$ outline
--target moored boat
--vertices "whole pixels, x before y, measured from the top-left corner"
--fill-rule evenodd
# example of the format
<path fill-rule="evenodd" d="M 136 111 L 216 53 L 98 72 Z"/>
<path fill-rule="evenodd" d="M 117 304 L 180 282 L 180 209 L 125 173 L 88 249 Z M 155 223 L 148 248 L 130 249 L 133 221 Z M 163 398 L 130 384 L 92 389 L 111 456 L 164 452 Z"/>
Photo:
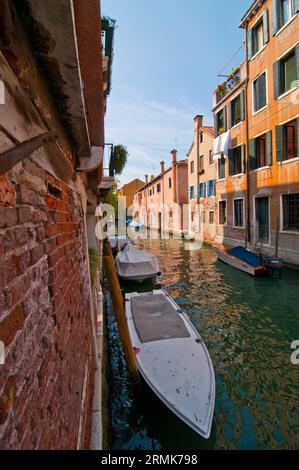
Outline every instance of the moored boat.
<path fill-rule="evenodd" d="M 129 243 L 125 247 L 122 251 L 118 253 L 115 259 L 116 265 L 116 269 L 117 273 L 121 278 L 125 280 L 141 282 L 146 279 L 150 279 L 161 273 L 156 256 L 148 252 L 141 250 L 136 249 L 133 245 Z"/>
<path fill-rule="evenodd" d="M 233 267 L 253 276 L 257 276 L 266 274 L 267 270 L 265 266 L 261 257 L 241 246 L 238 246 L 231 249 L 224 251 L 217 250 L 217 255 L 218 259 L 227 264 Z"/>
<path fill-rule="evenodd" d="M 213 365 L 208 351 L 202 339 L 188 318 L 180 309 L 176 303 L 162 290 L 158 290 L 143 294 L 134 293 L 126 295 L 126 317 L 133 347 L 135 347 L 137 364 L 141 375 L 152 390 L 166 406 L 186 424 L 202 437 L 208 439 L 211 432 L 215 400 L 215 379 Z"/>

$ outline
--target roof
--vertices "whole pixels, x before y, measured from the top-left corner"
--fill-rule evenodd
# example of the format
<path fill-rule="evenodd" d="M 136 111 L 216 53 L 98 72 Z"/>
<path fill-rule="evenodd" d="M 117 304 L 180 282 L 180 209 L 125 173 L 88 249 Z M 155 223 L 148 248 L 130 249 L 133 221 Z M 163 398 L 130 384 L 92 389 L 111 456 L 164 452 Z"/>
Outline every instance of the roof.
<path fill-rule="evenodd" d="M 264 0 L 254 0 L 253 2 L 246 12 L 243 16 L 241 20 L 240 27 L 243 28 L 245 27 L 247 22 L 249 21 L 251 17 L 255 15 L 257 10 L 259 9 L 264 2 Z"/>
<path fill-rule="evenodd" d="M 134 194 L 134 195 L 138 193 L 138 192 L 142 192 L 145 189 L 159 180 L 164 175 L 169 172 L 172 168 L 172 166 L 171 166 L 162 173 L 160 173 L 147 183 L 136 191 Z M 187 158 L 183 160 L 180 160 L 176 162 L 178 166 L 186 165 L 188 162 Z"/>
<path fill-rule="evenodd" d="M 214 137 L 214 127 L 210 126 L 202 126 L 200 129 L 203 131 L 205 131 L 213 135 Z"/>

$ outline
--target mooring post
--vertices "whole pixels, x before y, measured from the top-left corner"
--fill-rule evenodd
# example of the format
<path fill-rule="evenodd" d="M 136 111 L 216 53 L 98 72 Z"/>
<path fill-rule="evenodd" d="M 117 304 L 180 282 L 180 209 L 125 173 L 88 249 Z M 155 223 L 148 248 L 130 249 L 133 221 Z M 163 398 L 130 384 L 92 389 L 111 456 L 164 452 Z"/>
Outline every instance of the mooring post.
<path fill-rule="evenodd" d="M 113 257 L 111 247 L 108 241 L 105 239 L 104 246 L 104 265 L 109 286 L 109 288 L 117 321 L 121 339 L 127 363 L 128 367 L 133 379 L 134 384 L 140 383 L 136 359 L 128 328 L 125 312 L 124 303 L 116 271 Z"/>

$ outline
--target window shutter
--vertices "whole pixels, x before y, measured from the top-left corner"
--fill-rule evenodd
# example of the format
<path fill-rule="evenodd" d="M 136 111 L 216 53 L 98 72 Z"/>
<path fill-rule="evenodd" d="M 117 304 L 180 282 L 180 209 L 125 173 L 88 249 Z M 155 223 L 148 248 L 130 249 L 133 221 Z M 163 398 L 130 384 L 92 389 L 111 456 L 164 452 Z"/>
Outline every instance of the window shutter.
<path fill-rule="evenodd" d="M 206 182 L 204 182 L 203 185 L 203 196 L 205 199 L 206 195 Z"/>
<path fill-rule="evenodd" d="M 252 58 L 253 54 L 253 33 L 254 33 L 253 29 L 250 29 L 247 33 L 247 48 L 248 60 L 250 60 Z"/>
<path fill-rule="evenodd" d="M 232 125 L 232 115 L 233 107 L 233 103 L 231 100 L 228 107 L 228 129 L 231 129 Z"/>
<path fill-rule="evenodd" d="M 229 176 L 232 176 L 234 173 L 234 149 L 228 149 L 228 155 L 229 171 Z"/>
<path fill-rule="evenodd" d="M 282 125 L 276 127 L 276 161 L 279 162 L 283 161 L 285 159 L 284 142 L 284 126 Z"/>
<path fill-rule="evenodd" d="M 271 6 L 271 10 L 272 28 L 272 35 L 274 36 L 280 28 L 280 15 L 279 0 L 272 0 Z"/>
<path fill-rule="evenodd" d="M 299 159 L 299 116 L 297 119 L 297 156 Z"/>
<path fill-rule="evenodd" d="M 280 71 L 281 67 L 281 65 L 280 61 L 278 61 L 274 63 L 273 67 L 273 71 L 274 89 L 274 96 L 276 100 L 280 95 L 280 91 L 281 75 Z"/>
<path fill-rule="evenodd" d="M 244 121 L 245 119 L 245 104 L 244 95 L 244 91 L 242 91 L 240 97 L 241 106 L 240 104 L 241 110 L 241 120 Z"/>
<path fill-rule="evenodd" d="M 255 143 L 255 139 L 251 139 L 250 141 L 249 139 L 249 169 L 251 170 L 255 170 L 257 167 L 256 148 Z"/>
<path fill-rule="evenodd" d="M 266 9 L 263 13 L 263 39 L 264 45 L 269 42 L 269 18 L 268 9 Z"/>
<path fill-rule="evenodd" d="M 296 62 L 297 76 L 297 80 L 299 80 L 299 42 L 296 46 L 295 51 Z M 298 4 L 299 2 L 299 0 L 298 0 Z"/>
<path fill-rule="evenodd" d="M 209 198 L 211 194 L 211 181 L 209 180 L 207 184 L 208 185 L 207 188 L 207 197 Z"/>
<path fill-rule="evenodd" d="M 228 131 L 227 130 L 227 108 L 228 107 L 224 106 L 223 111 L 223 122 L 224 132 Z"/>
<path fill-rule="evenodd" d="M 266 134 L 266 164 L 267 166 L 271 166 L 272 164 L 272 131 L 268 131 Z"/>
<path fill-rule="evenodd" d="M 216 196 L 216 181 L 214 178 L 213 183 L 213 196 Z"/>
<path fill-rule="evenodd" d="M 299 12 L 299 0 L 293 0 L 293 14 L 297 14 L 295 13 Z"/>
<path fill-rule="evenodd" d="M 246 162 L 245 157 L 246 157 L 245 153 L 246 154 L 245 150 L 246 148 L 244 144 L 241 147 L 241 172 L 245 174 L 246 172 Z"/>

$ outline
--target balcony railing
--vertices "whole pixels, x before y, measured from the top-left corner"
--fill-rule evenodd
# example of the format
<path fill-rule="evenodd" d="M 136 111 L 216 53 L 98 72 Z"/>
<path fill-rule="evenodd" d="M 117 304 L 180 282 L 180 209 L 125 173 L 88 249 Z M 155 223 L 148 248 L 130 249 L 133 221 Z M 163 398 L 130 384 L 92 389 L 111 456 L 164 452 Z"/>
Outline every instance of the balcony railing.
<path fill-rule="evenodd" d="M 219 102 L 231 91 L 240 83 L 241 79 L 241 68 L 239 67 L 233 71 L 229 76 L 226 81 L 221 84 L 219 84 L 216 90 L 216 99 L 217 103 Z"/>

